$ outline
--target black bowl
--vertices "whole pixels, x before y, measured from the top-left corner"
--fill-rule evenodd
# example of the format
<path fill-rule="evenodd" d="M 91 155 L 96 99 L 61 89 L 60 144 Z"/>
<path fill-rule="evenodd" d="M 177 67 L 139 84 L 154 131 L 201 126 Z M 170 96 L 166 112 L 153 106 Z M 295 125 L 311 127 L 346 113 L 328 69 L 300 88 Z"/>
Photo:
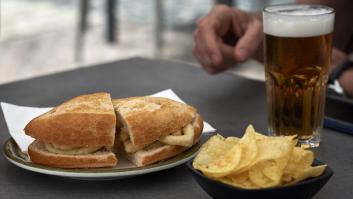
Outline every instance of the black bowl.
<path fill-rule="evenodd" d="M 244 198 L 249 199 L 289 199 L 308 199 L 314 196 L 327 182 L 334 173 L 332 169 L 327 166 L 323 174 L 319 176 L 314 178 L 310 178 L 292 185 L 288 185 L 274 188 L 256 189 L 244 189 L 231 186 L 214 180 L 204 175 L 199 171 L 193 168 L 192 163 L 193 159 L 189 161 L 188 160 L 187 165 L 193 176 L 199 184 L 208 194 L 214 198 L 221 199 L 226 199 L 235 198 L 240 199 Z M 312 165 L 319 165 L 324 164 L 316 159 Z"/>

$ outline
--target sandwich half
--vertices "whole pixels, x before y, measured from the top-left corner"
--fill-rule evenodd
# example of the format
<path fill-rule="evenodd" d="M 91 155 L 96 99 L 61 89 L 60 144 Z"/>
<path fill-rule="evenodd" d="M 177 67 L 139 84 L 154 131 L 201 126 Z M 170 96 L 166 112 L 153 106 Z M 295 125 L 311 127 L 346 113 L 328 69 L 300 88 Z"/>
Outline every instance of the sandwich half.
<path fill-rule="evenodd" d="M 155 97 L 133 97 L 113 100 L 113 103 L 117 117 L 117 125 L 116 146 L 121 153 L 137 166 L 145 166 L 174 156 L 186 150 L 198 142 L 203 128 L 203 120 L 194 107 L 165 98 Z"/>
<path fill-rule="evenodd" d="M 44 114 L 31 120 L 24 129 L 26 134 L 34 138 L 34 142 L 30 144 L 28 151 L 31 161 L 35 163 L 52 167 L 65 168 L 84 168 L 115 167 L 118 161 L 112 150 L 114 144 L 116 124 L 116 118 L 111 98 L 109 93 L 93 93 L 95 94 L 82 95 L 67 101 Z"/>

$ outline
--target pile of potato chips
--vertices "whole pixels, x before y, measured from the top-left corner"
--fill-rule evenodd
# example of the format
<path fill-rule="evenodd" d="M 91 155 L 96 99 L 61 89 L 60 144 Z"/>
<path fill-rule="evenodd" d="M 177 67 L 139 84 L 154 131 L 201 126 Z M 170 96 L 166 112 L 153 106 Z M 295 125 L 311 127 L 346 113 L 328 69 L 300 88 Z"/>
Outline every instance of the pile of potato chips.
<path fill-rule="evenodd" d="M 314 153 L 296 146 L 297 141 L 294 136 L 287 136 L 269 137 L 256 132 L 250 124 L 242 138 L 231 137 L 225 138 L 220 135 L 212 136 L 202 147 L 199 153 L 195 158 L 193 162 L 193 167 L 201 172 L 205 175 L 214 179 L 230 185 L 247 189 L 256 189 L 273 187 L 296 183 L 310 177 L 315 177 L 321 175 L 325 169 L 326 165 L 311 166 L 314 159 Z"/>

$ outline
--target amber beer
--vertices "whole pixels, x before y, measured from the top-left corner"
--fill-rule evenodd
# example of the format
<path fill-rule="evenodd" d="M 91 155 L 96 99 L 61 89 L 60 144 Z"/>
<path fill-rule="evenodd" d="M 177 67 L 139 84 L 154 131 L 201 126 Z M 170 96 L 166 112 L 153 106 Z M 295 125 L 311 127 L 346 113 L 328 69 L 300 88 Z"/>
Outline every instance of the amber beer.
<path fill-rule="evenodd" d="M 321 6 L 297 5 L 280 5 L 278 6 L 271 6 L 264 9 L 263 17 L 265 38 L 265 67 L 269 133 L 272 135 L 297 135 L 299 139 L 299 144 L 309 147 L 315 147 L 319 146 L 320 139 L 319 134 L 323 122 L 326 87 L 331 58 L 334 12 L 332 8 Z"/>

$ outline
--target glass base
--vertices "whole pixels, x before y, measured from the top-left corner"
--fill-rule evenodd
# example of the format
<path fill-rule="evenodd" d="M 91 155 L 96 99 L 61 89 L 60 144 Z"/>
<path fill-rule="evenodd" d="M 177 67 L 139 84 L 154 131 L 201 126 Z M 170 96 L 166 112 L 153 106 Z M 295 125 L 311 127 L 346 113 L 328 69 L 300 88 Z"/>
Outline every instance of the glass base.
<path fill-rule="evenodd" d="M 309 139 L 298 139 L 297 147 L 298 146 L 299 146 L 303 148 L 314 148 L 319 147 L 320 143 L 321 139 L 320 141 L 320 137 L 319 135 L 315 135 Z"/>
<path fill-rule="evenodd" d="M 309 148 L 314 148 L 319 147 L 320 143 L 321 140 L 320 135 L 318 131 L 316 131 L 310 138 L 306 139 L 298 139 L 297 146 L 299 146 L 306 149 Z M 270 130 L 272 129 L 269 129 L 268 134 L 270 136 L 277 136 Z"/>

